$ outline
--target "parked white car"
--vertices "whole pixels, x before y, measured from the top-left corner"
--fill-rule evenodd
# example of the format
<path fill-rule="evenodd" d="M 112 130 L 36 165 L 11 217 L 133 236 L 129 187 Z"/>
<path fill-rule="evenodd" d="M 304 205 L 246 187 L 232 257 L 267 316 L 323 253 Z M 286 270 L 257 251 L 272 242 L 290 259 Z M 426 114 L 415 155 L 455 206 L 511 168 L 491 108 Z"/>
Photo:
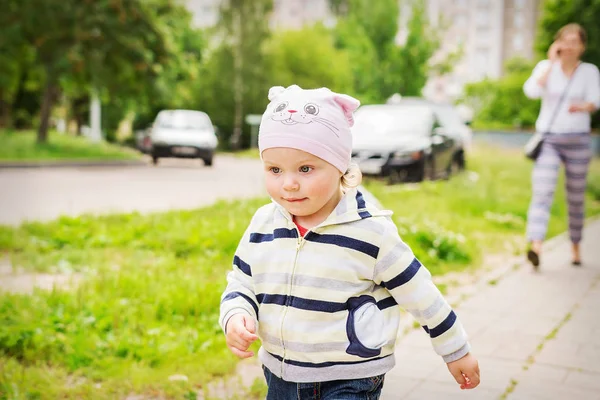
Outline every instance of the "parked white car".
<path fill-rule="evenodd" d="M 212 166 L 213 158 L 218 142 L 214 127 L 208 115 L 204 112 L 191 110 L 162 110 L 158 114 L 151 128 L 149 134 L 151 149 L 150 151 L 154 164 L 158 163 L 159 158 L 201 158 L 206 166 Z"/>

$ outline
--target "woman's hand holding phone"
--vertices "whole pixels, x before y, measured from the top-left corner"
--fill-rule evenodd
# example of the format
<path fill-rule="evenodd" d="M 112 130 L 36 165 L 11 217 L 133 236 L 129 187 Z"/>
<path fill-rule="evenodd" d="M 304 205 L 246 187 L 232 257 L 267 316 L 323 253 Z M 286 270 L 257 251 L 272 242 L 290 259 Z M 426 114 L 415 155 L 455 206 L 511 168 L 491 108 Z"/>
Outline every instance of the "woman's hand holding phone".
<path fill-rule="evenodd" d="M 555 62 L 559 60 L 560 52 L 560 45 L 557 41 L 553 42 L 549 49 L 547 54 L 548 58 L 551 62 Z"/>

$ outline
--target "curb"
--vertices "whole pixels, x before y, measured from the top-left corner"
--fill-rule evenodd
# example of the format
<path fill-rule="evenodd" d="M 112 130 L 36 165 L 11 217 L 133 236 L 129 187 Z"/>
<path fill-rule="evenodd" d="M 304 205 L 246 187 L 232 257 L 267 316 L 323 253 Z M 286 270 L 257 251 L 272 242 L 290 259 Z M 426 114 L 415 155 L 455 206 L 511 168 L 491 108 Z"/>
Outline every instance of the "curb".
<path fill-rule="evenodd" d="M 88 161 L 83 160 L 79 161 L 51 161 L 29 162 L 0 162 L 0 169 L 40 168 L 52 168 L 87 167 L 115 167 L 138 166 L 142 166 L 147 165 L 147 162 L 143 160 L 106 160 Z"/>

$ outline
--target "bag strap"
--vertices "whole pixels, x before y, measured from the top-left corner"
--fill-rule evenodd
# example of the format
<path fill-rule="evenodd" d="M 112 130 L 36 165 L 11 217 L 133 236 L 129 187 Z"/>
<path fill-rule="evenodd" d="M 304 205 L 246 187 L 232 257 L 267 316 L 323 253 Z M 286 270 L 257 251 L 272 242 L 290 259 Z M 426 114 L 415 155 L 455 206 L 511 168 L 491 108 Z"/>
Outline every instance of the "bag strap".
<path fill-rule="evenodd" d="M 575 69 L 571 75 L 563 92 L 555 108 L 551 119 L 547 129 L 543 134 L 544 137 L 550 134 L 550 129 L 552 126 L 554 122 L 560 108 L 565 98 L 572 81 L 578 69 L 582 62 L 578 62 L 580 63 L 575 67 Z"/>

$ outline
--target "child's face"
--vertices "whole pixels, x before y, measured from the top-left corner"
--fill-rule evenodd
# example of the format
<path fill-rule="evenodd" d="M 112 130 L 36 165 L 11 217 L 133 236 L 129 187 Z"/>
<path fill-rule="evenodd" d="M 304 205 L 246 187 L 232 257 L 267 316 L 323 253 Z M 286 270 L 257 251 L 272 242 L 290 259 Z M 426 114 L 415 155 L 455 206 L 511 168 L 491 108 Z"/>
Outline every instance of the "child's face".
<path fill-rule="evenodd" d="M 269 194 L 277 203 L 281 205 L 291 214 L 297 217 L 307 217 L 302 220 L 313 222 L 315 226 L 325 220 L 335 207 L 341 198 L 340 182 L 341 172 L 325 161 L 311 154 L 300 150 L 289 148 L 273 148 L 265 150 L 262 154 L 265 175 L 266 187 Z"/>

